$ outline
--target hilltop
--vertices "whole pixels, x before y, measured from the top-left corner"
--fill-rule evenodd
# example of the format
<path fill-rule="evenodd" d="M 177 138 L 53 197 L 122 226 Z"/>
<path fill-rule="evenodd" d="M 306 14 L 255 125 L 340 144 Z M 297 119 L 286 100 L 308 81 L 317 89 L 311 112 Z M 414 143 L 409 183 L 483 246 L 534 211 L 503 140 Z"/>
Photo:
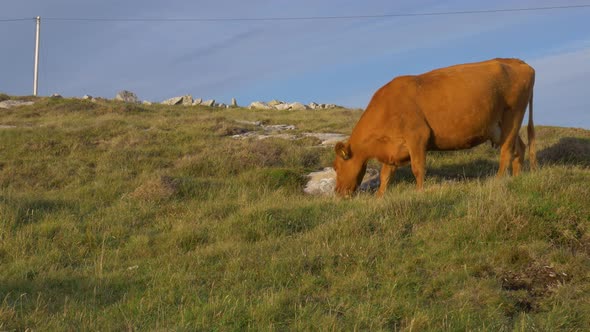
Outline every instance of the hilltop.
<path fill-rule="evenodd" d="M 536 126 L 540 171 L 524 171 L 520 177 L 495 178 L 499 152 L 486 144 L 467 151 L 428 153 L 425 191 L 416 193 L 410 169 L 401 169 L 382 200 L 364 192 L 349 200 L 304 194 L 306 174 L 332 165 L 333 149 L 321 139 L 304 133 L 349 134 L 362 112 L 345 109 L 283 111 L 131 104 L 117 101 L 25 97 L 34 103 L 0 111 L 0 330 L 288 330 L 551 330 L 585 330 L 590 322 L 590 130 Z M 293 126 L 286 137 L 246 137 L 242 134 L 280 125 Z"/>

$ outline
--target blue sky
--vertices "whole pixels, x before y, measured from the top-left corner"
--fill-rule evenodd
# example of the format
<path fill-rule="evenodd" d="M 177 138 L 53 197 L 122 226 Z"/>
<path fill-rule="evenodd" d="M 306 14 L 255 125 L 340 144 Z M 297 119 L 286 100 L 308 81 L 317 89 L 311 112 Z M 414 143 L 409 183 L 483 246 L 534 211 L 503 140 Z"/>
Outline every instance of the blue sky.
<path fill-rule="evenodd" d="M 178 95 L 187 94 L 228 103 L 234 96 L 242 106 L 256 100 L 272 100 L 331 103 L 352 107 L 365 108 L 375 90 L 396 76 L 404 74 L 418 74 L 438 67 L 499 57 L 518 57 L 532 65 L 537 71 L 535 94 L 535 124 L 590 128 L 590 8 L 545 11 L 459 15 L 335 20 L 184 22 L 103 22 L 43 20 L 39 89 L 41 95 L 59 93 L 65 96 L 80 96 L 87 94 L 111 98 L 121 89 L 133 90 L 143 100 L 159 101 Z M 468 1 L 312 0 L 219 0 L 213 1 L 91 0 L 21 0 L 3 2 L 0 19 L 32 17 L 52 18 L 238 18 L 373 15 L 555 6 L 590 4 L 590 1 L 522 0 Z M 34 34 L 34 20 L 0 23 L 0 92 L 16 95 L 32 94 Z"/>

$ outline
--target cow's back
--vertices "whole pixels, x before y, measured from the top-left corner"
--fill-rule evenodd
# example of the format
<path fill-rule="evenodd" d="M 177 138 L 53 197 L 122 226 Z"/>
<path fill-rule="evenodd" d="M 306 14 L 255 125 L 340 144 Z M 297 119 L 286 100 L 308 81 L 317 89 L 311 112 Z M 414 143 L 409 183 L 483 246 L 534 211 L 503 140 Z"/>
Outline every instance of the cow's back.
<path fill-rule="evenodd" d="M 432 131 L 432 149 L 451 149 L 468 148 L 492 138 L 503 120 L 503 114 L 527 97 L 522 93 L 529 90 L 534 79 L 534 72 L 530 66 L 518 59 L 495 59 L 483 62 L 453 66 L 436 70 L 420 75 L 415 76 L 416 92 L 414 98 Z"/>

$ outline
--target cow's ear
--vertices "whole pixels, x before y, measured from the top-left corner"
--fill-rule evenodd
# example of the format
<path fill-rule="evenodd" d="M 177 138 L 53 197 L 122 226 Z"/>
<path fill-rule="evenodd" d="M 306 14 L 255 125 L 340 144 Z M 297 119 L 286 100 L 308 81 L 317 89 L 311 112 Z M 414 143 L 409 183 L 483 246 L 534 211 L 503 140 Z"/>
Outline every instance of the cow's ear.
<path fill-rule="evenodd" d="M 344 159 L 345 160 L 347 160 L 351 158 L 351 153 L 350 144 L 341 142 L 338 142 L 335 147 L 335 149 L 336 155 Z"/>

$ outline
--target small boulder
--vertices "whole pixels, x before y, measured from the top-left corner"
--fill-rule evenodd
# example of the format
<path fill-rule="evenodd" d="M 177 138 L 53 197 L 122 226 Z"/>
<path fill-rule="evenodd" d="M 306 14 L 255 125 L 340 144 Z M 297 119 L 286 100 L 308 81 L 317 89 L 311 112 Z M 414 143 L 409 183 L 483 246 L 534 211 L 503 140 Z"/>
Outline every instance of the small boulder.
<path fill-rule="evenodd" d="M 274 106 L 274 108 L 281 111 L 288 110 L 290 109 L 290 105 L 288 104 L 278 104 Z"/>
<path fill-rule="evenodd" d="M 53 94 L 49 97 L 52 98 L 59 99 L 63 98 L 60 94 L 56 93 Z"/>
<path fill-rule="evenodd" d="M 277 100 L 272 100 L 266 104 L 269 105 L 267 106 L 273 107 L 277 105 L 284 104 L 285 104 L 284 102 Z"/>
<path fill-rule="evenodd" d="M 308 181 L 304 190 L 305 194 L 316 195 L 333 195 L 336 184 L 336 173 L 332 167 L 326 167 L 321 171 L 313 172 L 308 175 Z M 359 187 L 359 192 L 373 192 L 378 188 L 380 183 L 379 170 L 370 168 L 368 168 Z"/>
<path fill-rule="evenodd" d="M 215 101 L 214 99 L 210 99 L 210 100 L 203 101 L 201 104 L 201 105 L 211 107 L 215 106 Z"/>
<path fill-rule="evenodd" d="M 182 103 L 184 98 L 185 97 L 181 96 L 179 97 L 175 97 L 162 101 L 161 105 L 162 104 L 167 105 L 172 105 L 170 106 L 177 105 L 178 105 Z"/>
<path fill-rule="evenodd" d="M 190 95 L 186 95 L 182 97 L 182 105 L 185 106 L 192 106 L 193 102 L 193 97 Z"/>
<path fill-rule="evenodd" d="M 94 98 L 91 96 L 86 94 L 87 95 L 85 95 L 81 98 L 84 100 L 91 100 Z"/>
<path fill-rule="evenodd" d="M 309 108 L 305 105 L 299 102 L 296 102 L 289 104 L 290 109 L 296 111 L 305 110 Z"/>
<path fill-rule="evenodd" d="M 118 92 L 116 96 L 115 95 L 115 100 L 131 103 L 140 103 L 139 99 L 135 93 L 125 90 L 121 90 L 123 91 Z"/>
<path fill-rule="evenodd" d="M 268 110 L 272 109 L 272 107 L 263 102 L 257 101 L 253 102 L 252 102 L 249 107 L 251 109 L 257 109 Z"/>
<path fill-rule="evenodd" d="M 238 107 L 237 101 L 236 98 L 232 98 L 231 101 L 231 107 Z"/>
<path fill-rule="evenodd" d="M 194 99 L 192 105 L 194 106 L 201 105 L 202 101 L 203 102 L 202 98 L 196 98 L 198 99 Z"/>

